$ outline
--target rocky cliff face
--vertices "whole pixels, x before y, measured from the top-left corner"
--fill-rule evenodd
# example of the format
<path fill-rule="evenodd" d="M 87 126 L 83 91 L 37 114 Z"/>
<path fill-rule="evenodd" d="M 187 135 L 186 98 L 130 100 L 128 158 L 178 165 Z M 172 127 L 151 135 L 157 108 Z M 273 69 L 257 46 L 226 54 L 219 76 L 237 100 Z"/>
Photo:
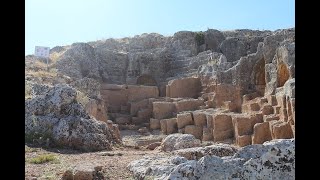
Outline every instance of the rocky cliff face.
<path fill-rule="evenodd" d="M 273 31 L 258 31 L 245 29 L 230 31 L 220 31 L 212 29 L 202 32 L 181 31 L 167 37 L 156 33 L 138 35 L 131 38 L 111 39 L 85 43 L 77 43 L 67 46 L 58 46 L 51 49 L 49 65 L 45 65 L 44 60 L 30 56 L 26 56 L 26 98 L 28 103 L 34 102 L 42 96 L 47 97 L 39 101 L 45 101 L 52 88 L 58 91 L 57 84 L 67 84 L 78 91 L 85 101 L 79 103 L 86 116 L 79 115 L 80 119 L 95 119 L 106 122 L 108 118 L 122 125 L 129 123 L 140 125 L 143 121 L 148 127 L 151 123 L 150 117 L 162 131 L 168 134 L 176 132 L 192 134 L 199 138 L 217 141 L 224 140 L 228 138 L 235 138 L 236 144 L 240 146 L 264 142 L 271 139 L 294 137 L 295 111 L 295 28 Z M 192 116 L 188 117 L 187 127 L 180 126 L 183 120 L 182 111 L 191 111 Z M 219 108 L 222 108 L 221 112 L 226 113 L 232 112 L 231 118 L 215 118 Z M 72 105 L 70 112 L 78 112 L 78 106 Z M 203 115 L 197 115 L 194 110 L 203 110 Z M 227 127 L 211 126 L 220 122 Z M 60 102 L 53 101 L 54 107 L 60 107 Z M 43 110 L 46 118 L 51 110 Z M 28 111 L 34 113 L 39 110 Z M 238 117 L 239 113 L 245 116 Z M 30 119 L 26 119 L 30 125 Z M 31 117 L 30 112 L 27 117 Z"/>
<path fill-rule="evenodd" d="M 243 91 L 248 92 L 256 88 L 255 86 L 263 83 L 267 86 L 266 91 L 267 94 L 274 93 L 277 85 L 281 84 L 283 80 L 275 77 L 274 69 L 280 69 L 277 76 L 282 76 L 285 72 L 284 67 L 289 68 L 290 74 L 284 75 L 293 78 L 294 70 L 294 56 L 294 42 L 295 30 L 293 28 L 275 31 L 260 31 L 250 30 L 220 31 L 212 29 L 202 32 L 181 31 L 176 33 L 172 36 L 166 37 L 156 33 L 137 35 L 132 38 L 112 39 L 101 41 L 86 43 L 75 43 L 70 46 L 66 47 L 52 48 L 61 51 L 62 48 L 67 50 L 61 55 L 57 61 L 57 68 L 59 73 L 78 79 L 85 77 L 93 78 L 101 82 L 119 84 L 137 84 L 140 77 L 143 77 L 143 81 L 140 80 L 139 84 L 147 83 L 151 81 L 159 87 L 164 83 L 175 77 L 195 75 L 199 75 L 198 70 L 211 76 L 213 72 L 215 80 L 221 83 L 230 83 L 242 87 Z M 265 71 L 265 82 L 259 82 L 264 80 L 262 71 Z"/>

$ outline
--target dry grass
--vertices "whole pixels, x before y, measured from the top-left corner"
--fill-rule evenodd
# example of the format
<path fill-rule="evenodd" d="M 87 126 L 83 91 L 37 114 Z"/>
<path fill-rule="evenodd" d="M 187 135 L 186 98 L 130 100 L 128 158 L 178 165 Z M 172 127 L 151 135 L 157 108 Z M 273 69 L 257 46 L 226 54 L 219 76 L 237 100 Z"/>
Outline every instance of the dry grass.
<path fill-rule="evenodd" d="M 59 162 L 56 156 L 52 154 L 43 154 L 38 156 L 27 160 L 27 162 L 35 164 L 41 164 L 49 162 L 57 163 Z"/>
<path fill-rule="evenodd" d="M 27 70 L 26 75 L 30 75 L 34 77 L 48 77 L 53 78 L 57 76 L 57 73 L 54 71 L 48 71 L 50 72 L 43 70 L 39 70 L 41 71 L 28 71 Z"/>

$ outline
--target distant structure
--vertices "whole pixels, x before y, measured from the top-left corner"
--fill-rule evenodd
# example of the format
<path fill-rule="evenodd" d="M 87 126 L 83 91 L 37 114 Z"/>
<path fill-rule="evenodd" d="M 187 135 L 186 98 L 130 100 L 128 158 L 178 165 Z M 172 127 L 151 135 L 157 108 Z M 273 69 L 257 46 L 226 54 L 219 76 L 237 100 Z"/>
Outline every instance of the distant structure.
<path fill-rule="evenodd" d="M 39 57 L 48 58 L 49 58 L 49 54 L 50 48 L 48 47 L 39 46 L 35 46 L 35 54 L 34 52 L 35 56 Z"/>

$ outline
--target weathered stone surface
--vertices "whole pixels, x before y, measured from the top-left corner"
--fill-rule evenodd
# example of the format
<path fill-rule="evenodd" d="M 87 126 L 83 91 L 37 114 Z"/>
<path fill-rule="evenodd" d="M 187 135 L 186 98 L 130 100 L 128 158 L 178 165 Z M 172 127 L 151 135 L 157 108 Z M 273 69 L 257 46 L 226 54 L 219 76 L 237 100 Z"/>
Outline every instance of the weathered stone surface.
<path fill-rule="evenodd" d="M 195 136 L 196 138 L 201 140 L 202 138 L 203 131 L 203 127 L 201 126 L 192 125 L 189 125 L 185 126 L 185 128 L 184 133 L 187 134 L 191 134 Z"/>
<path fill-rule="evenodd" d="M 116 137 L 112 129 L 108 128 L 106 123 L 92 119 L 89 116 L 85 111 L 82 105 L 78 102 L 77 91 L 69 86 L 67 85 L 57 85 L 48 90 L 45 96 L 39 96 L 25 101 L 25 135 L 29 137 L 41 136 L 50 138 L 53 142 L 53 144 L 89 151 L 107 149 L 111 149 L 111 143 L 115 141 Z"/>
<path fill-rule="evenodd" d="M 153 150 L 160 146 L 161 144 L 161 142 L 156 142 L 149 144 L 147 147 L 147 149 Z"/>
<path fill-rule="evenodd" d="M 161 133 L 163 134 L 167 134 L 167 123 L 166 119 L 161 119 L 160 122 Z"/>
<path fill-rule="evenodd" d="M 177 122 L 177 118 L 169 118 L 171 119 L 166 119 L 167 126 L 166 124 L 167 132 L 166 130 L 167 134 L 177 133 L 178 131 Z"/>
<path fill-rule="evenodd" d="M 147 107 L 149 103 L 149 100 L 147 99 L 143 99 L 143 100 L 135 102 L 131 102 L 130 105 L 130 113 L 132 116 L 136 116 L 137 112 L 141 109 Z"/>
<path fill-rule="evenodd" d="M 201 90 L 201 83 L 199 78 L 190 77 L 190 78 L 177 79 L 169 81 L 167 86 L 166 87 L 166 96 L 175 98 L 176 97 L 185 97 L 194 98 L 198 97 L 199 94 Z"/>
<path fill-rule="evenodd" d="M 92 116 L 96 119 L 100 121 L 106 122 L 108 118 L 106 111 L 106 109 L 104 105 L 104 102 L 100 99 L 90 99 L 88 103 L 85 105 L 85 109 L 88 114 Z"/>
<path fill-rule="evenodd" d="M 172 102 L 153 102 L 153 117 L 156 119 L 161 119 L 168 118 L 172 117 L 174 112 L 176 112 L 176 107 L 174 103 Z"/>
<path fill-rule="evenodd" d="M 168 176 L 170 172 L 172 168 L 173 168 L 177 165 L 187 161 L 187 159 L 183 157 L 175 156 L 171 157 L 160 155 L 156 155 L 158 156 L 147 156 L 142 159 L 136 160 L 131 162 L 128 166 L 129 171 L 133 172 L 134 178 L 137 179 L 153 178 L 158 177 L 163 177 Z"/>
<path fill-rule="evenodd" d="M 263 106 L 261 110 L 262 114 L 265 115 L 273 114 L 274 112 L 274 110 L 272 106 L 267 104 Z"/>
<path fill-rule="evenodd" d="M 194 147 L 196 147 L 200 146 L 200 140 L 195 138 L 193 135 L 189 134 L 181 134 L 175 133 L 177 134 L 172 134 L 168 135 L 165 139 L 162 140 L 161 145 L 161 150 L 166 151 L 171 151 L 179 149 Z"/>
<path fill-rule="evenodd" d="M 230 115 L 224 114 L 215 114 L 213 118 L 213 126 L 216 131 L 223 131 L 231 129 L 233 129 L 232 119 Z"/>
<path fill-rule="evenodd" d="M 128 166 L 130 171 L 133 172 L 134 176 L 141 179 L 146 178 L 148 175 L 155 179 L 188 179 L 192 180 L 201 179 L 207 180 L 212 179 L 224 180 L 225 179 L 276 179 L 278 180 L 283 179 L 290 180 L 295 179 L 295 144 L 294 139 L 281 140 L 274 140 L 266 142 L 262 145 L 251 145 L 240 149 L 232 156 L 219 157 L 214 155 L 201 157 L 199 160 L 187 160 L 186 158 L 174 156 L 165 158 L 156 156 L 154 157 L 147 157 L 143 159 L 134 161 Z M 175 159 L 176 165 L 173 165 L 172 160 L 170 163 L 169 159 Z M 191 159 L 198 157 L 195 155 L 190 157 Z M 194 150 L 198 148 L 190 148 Z"/>
<path fill-rule="evenodd" d="M 236 139 L 236 144 L 241 147 L 242 147 L 252 144 L 252 136 L 250 135 L 240 135 L 242 136 L 237 136 Z"/>
<path fill-rule="evenodd" d="M 212 141 L 213 140 L 212 129 L 207 127 L 203 127 L 203 132 L 202 141 Z"/>
<path fill-rule="evenodd" d="M 190 125 L 194 124 L 192 117 L 192 114 L 190 113 L 184 113 L 182 114 L 177 114 L 177 123 L 178 129 L 184 128 L 186 125 Z"/>
<path fill-rule="evenodd" d="M 128 85 L 128 90 L 127 88 L 128 94 L 128 101 L 138 101 L 149 98 L 154 98 L 159 97 L 159 92 L 158 87 L 154 86 L 144 86 Z"/>
<path fill-rule="evenodd" d="M 249 38 L 237 37 L 231 37 L 229 38 L 228 38 L 221 43 L 220 48 L 221 52 L 226 56 L 228 61 L 232 62 L 240 59 L 240 57 L 245 56 L 252 53 L 255 53 L 257 50 L 258 43 L 263 41 L 263 38 L 261 37 L 253 37 Z"/>
<path fill-rule="evenodd" d="M 254 125 L 254 127 L 252 139 L 252 144 L 261 144 L 272 139 L 271 133 L 269 127 L 269 122 L 264 122 L 262 123 L 258 123 Z"/>
<path fill-rule="evenodd" d="M 188 111 L 193 110 L 197 110 L 202 105 L 204 105 L 204 100 L 202 99 L 184 99 L 182 100 L 181 100 L 177 102 L 176 103 L 176 108 L 177 112 Z"/>
<path fill-rule="evenodd" d="M 198 147 L 182 149 L 173 151 L 173 154 L 184 157 L 189 160 L 198 160 L 204 156 L 210 155 L 211 157 L 212 155 L 222 157 L 226 156 L 230 156 L 234 155 L 237 151 L 237 147 L 231 145 L 223 144 L 215 144 L 213 145 L 202 147 Z"/>
<path fill-rule="evenodd" d="M 273 139 L 288 139 L 293 138 L 293 133 L 290 124 L 286 122 L 279 121 L 273 122 L 275 121 L 271 121 L 270 124 L 270 128 L 271 134 Z"/>
<path fill-rule="evenodd" d="M 155 130 L 156 129 L 160 129 L 161 128 L 160 124 L 160 120 L 159 119 L 155 119 L 151 118 L 150 121 L 150 129 Z"/>
<path fill-rule="evenodd" d="M 230 138 L 234 137 L 234 134 L 233 129 L 223 130 L 219 130 L 213 129 L 212 135 L 213 133 L 213 138 L 214 142 L 223 141 Z"/>
<path fill-rule="evenodd" d="M 100 179 L 104 179 L 104 176 L 102 172 L 101 173 L 102 167 L 100 166 L 95 166 L 92 164 L 78 164 L 73 170 L 72 174 L 71 179 L 76 180 L 89 180 Z M 67 179 L 66 177 L 65 180 Z"/>
<path fill-rule="evenodd" d="M 193 115 L 194 125 L 203 127 L 204 126 L 208 125 L 207 124 L 206 114 L 202 112 L 198 111 L 196 111 L 192 112 Z"/>
<path fill-rule="evenodd" d="M 235 131 L 235 135 L 238 136 L 247 135 L 251 135 L 253 132 L 253 127 L 256 122 L 255 122 L 254 118 L 243 116 L 236 116 L 232 118 L 232 120 L 234 125 Z"/>

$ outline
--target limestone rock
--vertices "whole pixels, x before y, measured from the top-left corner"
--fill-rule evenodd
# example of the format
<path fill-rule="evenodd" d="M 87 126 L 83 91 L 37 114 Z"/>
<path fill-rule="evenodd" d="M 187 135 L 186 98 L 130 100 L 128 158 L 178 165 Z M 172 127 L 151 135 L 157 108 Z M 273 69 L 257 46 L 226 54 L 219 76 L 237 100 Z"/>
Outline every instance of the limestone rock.
<path fill-rule="evenodd" d="M 194 147 L 196 147 L 200 146 L 200 140 L 195 138 L 193 135 L 189 134 L 181 134 L 175 133 L 177 134 L 171 134 L 166 137 L 161 143 L 161 150 L 166 151 L 171 151 L 179 149 Z"/>
<path fill-rule="evenodd" d="M 105 123 L 89 117 L 84 108 L 77 100 L 77 91 L 69 86 L 67 85 L 57 85 L 48 90 L 45 96 L 39 96 L 25 101 L 25 135 L 31 138 L 35 138 L 36 136 L 47 137 L 55 144 L 70 147 L 87 151 L 90 151 L 106 149 L 111 149 L 111 143 L 116 141 L 116 137 L 112 129 L 108 128 L 107 124 Z"/>
<path fill-rule="evenodd" d="M 76 166 L 75 166 L 71 172 L 71 170 L 67 170 L 63 175 L 62 180 L 89 180 L 104 179 L 104 176 L 102 172 L 101 173 L 102 168 L 103 167 L 91 164 L 80 164 Z"/>
<path fill-rule="evenodd" d="M 144 179 L 147 177 L 149 177 L 153 179 L 155 177 L 163 177 L 167 176 L 174 167 L 179 164 L 186 162 L 187 160 L 186 158 L 177 156 L 170 157 L 166 156 L 157 155 L 155 156 L 146 156 L 142 159 L 136 160 L 131 162 L 128 166 L 129 171 L 133 172 L 134 178 L 137 179 Z"/>
<path fill-rule="evenodd" d="M 192 180 L 199 179 L 265 179 L 295 179 L 295 149 L 294 140 L 276 140 L 267 142 L 262 145 L 253 145 L 240 149 L 234 156 L 222 157 L 222 158 L 215 156 L 204 156 L 198 161 L 188 161 L 177 166 L 174 169 L 169 175 L 161 179 L 180 179 L 187 178 Z"/>
<path fill-rule="evenodd" d="M 99 62 L 95 54 L 94 48 L 89 45 L 90 44 L 84 43 L 75 43 L 71 45 L 71 46 L 58 60 L 56 66 L 57 64 L 58 73 L 60 73 L 71 77 L 76 79 L 80 79 L 84 77 L 88 77 L 97 79 L 101 79 L 99 73 Z"/>
<path fill-rule="evenodd" d="M 228 156 L 232 156 L 237 152 L 237 148 L 235 146 L 224 144 L 216 144 L 212 145 L 203 147 L 198 147 L 182 149 L 174 151 L 172 152 L 176 155 L 184 157 L 189 160 L 198 160 L 203 157 L 208 155 L 212 156 L 213 155 L 221 157 Z"/>

